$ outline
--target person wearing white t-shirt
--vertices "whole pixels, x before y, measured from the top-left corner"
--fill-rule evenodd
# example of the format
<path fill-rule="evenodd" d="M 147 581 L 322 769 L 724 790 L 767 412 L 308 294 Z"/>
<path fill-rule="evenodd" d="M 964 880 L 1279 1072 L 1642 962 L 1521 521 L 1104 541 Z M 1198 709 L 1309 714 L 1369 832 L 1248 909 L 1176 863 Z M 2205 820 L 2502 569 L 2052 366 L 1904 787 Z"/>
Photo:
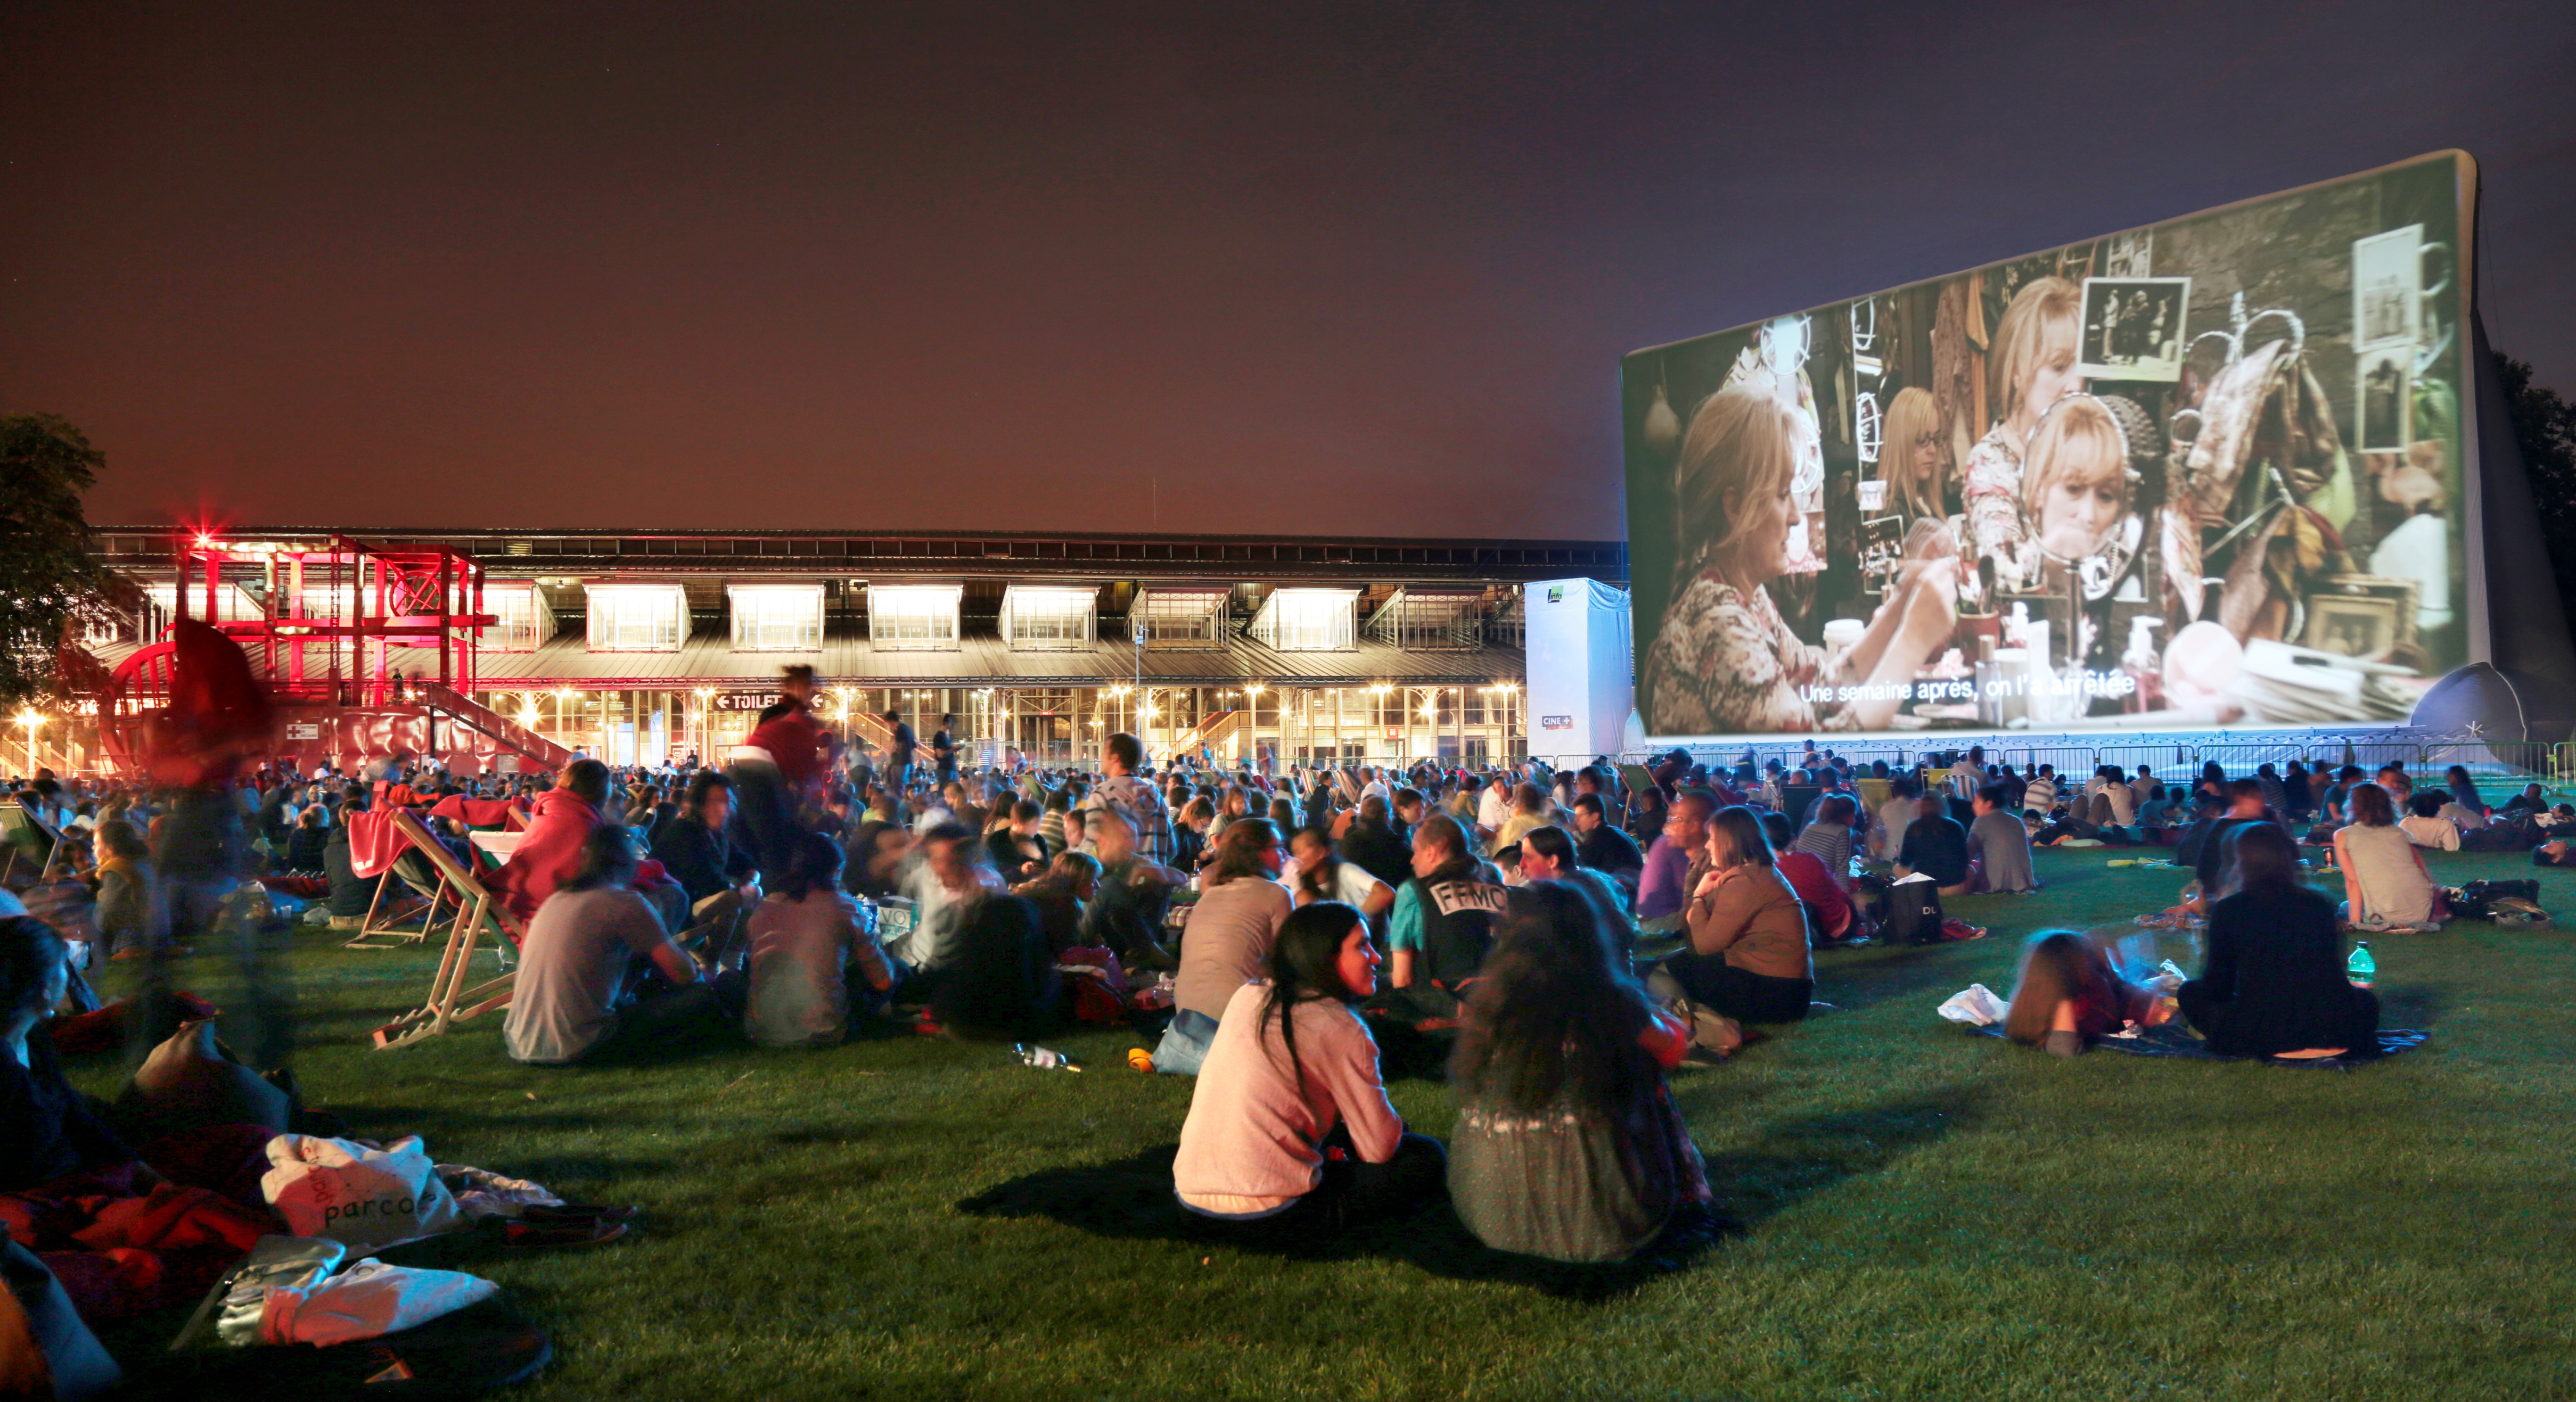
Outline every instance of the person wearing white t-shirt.
<path fill-rule="evenodd" d="M 1355 863 L 1340 860 L 1328 838 L 1314 829 L 1300 829 L 1291 839 L 1295 863 L 1294 875 L 1289 878 L 1295 904 L 1301 906 L 1321 901 L 1343 903 L 1361 911 L 1375 926 L 1381 926 L 1396 897 L 1393 887 Z"/>
<path fill-rule="evenodd" d="M 1488 781 L 1479 795 L 1475 820 L 1478 827 L 1489 833 L 1498 833 L 1512 816 L 1511 785 L 1498 779 Z"/>
<path fill-rule="evenodd" d="M 2415 847 L 2446 851 L 2460 851 L 2460 828 L 2451 819 L 2441 816 L 2446 797 L 2439 791 L 2430 790 L 2413 796 L 2409 815 L 2396 823 Z"/>

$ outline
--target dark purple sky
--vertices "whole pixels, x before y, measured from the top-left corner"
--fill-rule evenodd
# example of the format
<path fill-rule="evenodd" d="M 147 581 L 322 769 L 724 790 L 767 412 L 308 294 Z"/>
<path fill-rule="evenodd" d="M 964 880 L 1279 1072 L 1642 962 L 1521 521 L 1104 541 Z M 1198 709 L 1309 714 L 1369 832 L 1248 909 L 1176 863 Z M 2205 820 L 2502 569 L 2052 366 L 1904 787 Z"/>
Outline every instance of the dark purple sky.
<path fill-rule="evenodd" d="M 208 509 L 245 521 L 353 526 L 908 527 L 1607 537 L 1621 533 L 1615 360 L 1627 350 L 2456 145 L 2485 172 L 2482 303 L 2494 341 L 2576 392 L 2576 22 L 2569 4 L 1813 5 L 897 5 L 18 4 L 0 8 L 0 408 L 64 413 L 109 454 L 91 518 L 122 523 Z"/>

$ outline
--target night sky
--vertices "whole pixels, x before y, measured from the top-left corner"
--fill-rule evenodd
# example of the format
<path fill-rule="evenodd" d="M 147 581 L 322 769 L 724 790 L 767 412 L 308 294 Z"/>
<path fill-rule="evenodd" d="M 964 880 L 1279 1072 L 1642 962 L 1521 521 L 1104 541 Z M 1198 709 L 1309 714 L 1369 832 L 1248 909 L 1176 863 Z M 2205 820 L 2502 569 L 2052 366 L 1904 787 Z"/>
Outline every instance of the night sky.
<path fill-rule="evenodd" d="M 210 514 L 262 525 L 1245 531 L 1354 536 L 1614 537 L 1622 533 L 1615 380 L 1620 352 L 2456 145 L 2483 164 L 2482 305 L 2494 342 L 2576 393 L 2576 5 L 2531 4 L 1825 5 L 897 5 L 17 4 L 0 7 L 0 408 L 65 414 L 109 455 L 90 517 L 117 524 Z"/>

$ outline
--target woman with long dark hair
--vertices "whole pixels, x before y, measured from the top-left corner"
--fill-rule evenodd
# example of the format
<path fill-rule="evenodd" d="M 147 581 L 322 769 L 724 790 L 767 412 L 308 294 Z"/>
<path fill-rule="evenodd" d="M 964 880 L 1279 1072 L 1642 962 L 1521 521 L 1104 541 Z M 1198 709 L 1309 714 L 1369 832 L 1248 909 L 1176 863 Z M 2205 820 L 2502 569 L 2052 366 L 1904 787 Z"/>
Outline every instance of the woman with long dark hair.
<path fill-rule="evenodd" d="M 1705 841 L 1709 869 L 1683 911 L 1691 946 L 1668 957 L 1661 967 L 1694 1002 L 1741 1022 L 1801 1021 L 1806 1014 L 1814 981 L 1809 928 L 1800 899 L 1777 868 L 1774 853 L 1761 822 L 1748 807 L 1729 806 L 1710 817 Z"/>
<path fill-rule="evenodd" d="M 2377 1000 L 2369 991 L 2350 987 L 2343 972 L 2343 947 L 2332 899 L 2305 884 L 2295 845 L 2285 832 L 2270 824 L 2247 824 L 2226 834 L 2226 863 L 2232 892 L 2212 908 L 2206 935 L 2206 957 L 2201 977 L 2184 983 L 2177 994 L 2182 1012 L 2214 1050 L 2224 1055 L 2306 1057 L 2376 1054 Z"/>
<path fill-rule="evenodd" d="M 1175 1191 L 1184 1207 L 1204 1217 L 1233 1223 L 1275 1222 L 1301 1232 L 1327 1231 L 1404 1212 L 1437 1196 L 1446 1162 L 1438 1140 L 1406 1132 L 1383 1090 L 1376 1044 L 1355 1005 L 1376 992 L 1379 957 L 1357 909 L 1325 901 L 1299 908 L 1285 920 L 1267 953 L 1267 978 L 1234 989 L 1200 1071 L 1174 1165 Z"/>
<path fill-rule="evenodd" d="M 844 853 L 839 843 L 819 833 L 800 833 L 790 849 L 781 889 L 767 895 L 748 920 L 750 990 L 743 1021 L 745 1036 L 766 1046 L 822 1046 L 839 1044 L 848 1034 L 854 1008 L 865 1015 L 881 1011 L 899 979 L 855 900 L 840 888 Z"/>
<path fill-rule="evenodd" d="M 1461 1220 L 1491 1248 L 1568 1261 L 1622 1260 L 1653 1241 L 1678 1212 L 1710 1203 L 1704 1165 L 1664 1085 L 1663 1073 L 1688 1051 L 1688 1031 L 1657 1011 L 1617 955 L 1599 899 L 1570 884 L 1542 882 L 1513 892 L 1485 970 L 1467 1000 L 1448 1078 L 1461 1103 L 1450 1173 L 1450 1191 Z"/>

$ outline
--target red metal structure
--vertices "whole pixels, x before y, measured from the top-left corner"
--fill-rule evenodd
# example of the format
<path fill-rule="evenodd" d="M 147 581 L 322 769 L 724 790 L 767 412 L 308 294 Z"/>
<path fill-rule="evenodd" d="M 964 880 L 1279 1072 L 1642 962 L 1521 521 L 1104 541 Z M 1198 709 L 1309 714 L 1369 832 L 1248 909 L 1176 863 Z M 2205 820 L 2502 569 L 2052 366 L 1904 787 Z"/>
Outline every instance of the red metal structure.
<path fill-rule="evenodd" d="M 404 751 L 418 755 L 460 755 L 558 770 L 572 753 L 473 702 L 476 631 L 497 621 L 481 610 L 483 575 L 475 561 L 447 547 L 372 544 L 333 534 L 310 543 L 230 542 L 195 533 L 177 541 L 175 615 L 200 618 L 241 645 L 280 709 L 279 757 L 341 762 Z M 119 769 L 133 771 L 144 723 L 168 702 L 175 648 L 167 639 L 145 645 L 116 667 L 100 707 L 102 749 Z M 257 601 L 257 615 L 226 617 L 225 600 L 245 595 Z"/>

